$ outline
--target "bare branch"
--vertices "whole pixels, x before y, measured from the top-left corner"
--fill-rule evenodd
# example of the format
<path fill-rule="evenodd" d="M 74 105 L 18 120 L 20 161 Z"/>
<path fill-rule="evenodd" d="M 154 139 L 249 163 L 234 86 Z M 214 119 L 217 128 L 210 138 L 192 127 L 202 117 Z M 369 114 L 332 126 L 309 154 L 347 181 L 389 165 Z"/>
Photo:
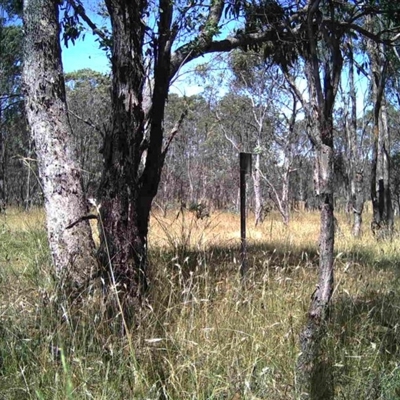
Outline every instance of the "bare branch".
<path fill-rule="evenodd" d="M 77 114 L 70 110 L 68 110 L 68 113 L 72 115 L 76 118 L 94 129 L 98 132 L 99 132 L 102 137 L 103 139 L 104 137 L 104 133 L 99 126 L 93 123 L 89 117 L 89 119 L 85 119 Z"/>
<path fill-rule="evenodd" d="M 175 124 L 171 131 L 168 139 L 163 151 L 162 152 L 162 156 L 164 159 L 166 155 L 170 145 L 173 140 L 180 130 L 185 117 L 187 116 L 188 110 L 186 109 L 181 115 L 179 119 Z"/>
<path fill-rule="evenodd" d="M 285 217 L 283 206 L 281 200 L 277 191 L 275 187 L 269 179 L 263 174 L 261 170 L 258 170 L 261 176 L 272 190 L 275 198 L 276 205 L 278 206 L 279 211 L 283 217 L 284 215 Z"/>

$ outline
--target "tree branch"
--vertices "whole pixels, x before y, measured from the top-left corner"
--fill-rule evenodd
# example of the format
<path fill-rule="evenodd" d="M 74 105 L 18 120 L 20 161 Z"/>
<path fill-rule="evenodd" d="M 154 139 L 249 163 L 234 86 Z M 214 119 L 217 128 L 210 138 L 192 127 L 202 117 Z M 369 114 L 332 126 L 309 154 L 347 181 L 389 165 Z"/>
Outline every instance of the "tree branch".
<path fill-rule="evenodd" d="M 175 137 L 179 132 L 183 122 L 188 113 L 188 112 L 187 108 L 181 115 L 179 119 L 175 124 L 171 131 L 170 132 L 169 139 L 168 137 L 167 142 L 162 152 L 162 156 L 164 159 L 168 151 L 169 147 L 171 143 Z"/>
<path fill-rule="evenodd" d="M 202 55 L 217 52 L 226 52 L 240 47 L 244 47 L 248 45 L 266 42 L 275 38 L 275 33 L 272 31 L 255 33 L 244 35 L 227 37 L 226 39 L 218 41 L 211 41 L 207 43 L 200 44 L 193 41 L 182 46 L 173 53 L 171 59 L 171 64 L 170 79 L 172 79 L 178 70 L 185 64 Z"/>
<path fill-rule="evenodd" d="M 105 41 L 109 39 L 105 33 L 100 29 L 97 26 L 87 15 L 85 10 L 82 4 L 79 3 L 74 0 L 67 0 L 68 2 L 74 10 L 86 23 L 92 30 L 94 34 L 95 34 Z"/>
<path fill-rule="evenodd" d="M 85 119 L 77 114 L 70 110 L 67 112 L 76 118 L 94 129 L 98 132 L 99 132 L 103 139 L 104 139 L 104 134 L 99 126 L 95 124 L 89 119 Z"/>

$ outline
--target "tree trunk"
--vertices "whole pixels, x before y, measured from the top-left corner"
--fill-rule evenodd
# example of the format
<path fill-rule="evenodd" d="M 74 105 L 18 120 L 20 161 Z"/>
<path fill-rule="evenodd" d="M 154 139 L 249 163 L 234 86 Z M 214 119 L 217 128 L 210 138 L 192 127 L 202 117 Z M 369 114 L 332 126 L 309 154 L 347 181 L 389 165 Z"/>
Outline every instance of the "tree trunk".
<path fill-rule="evenodd" d="M 255 226 L 263 222 L 263 212 L 262 191 L 261 182 L 260 165 L 260 161 L 261 157 L 260 154 L 256 154 L 255 159 L 255 163 L 253 175 L 254 196 L 255 204 Z"/>
<path fill-rule="evenodd" d="M 363 191 L 364 187 L 363 182 L 364 178 L 363 177 L 363 171 L 364 170 L 360 169 L 354 172 L 354 191 L 352 196 L 353 212 L 354 216 L 353 229 L 353 236 L 358 238 L 361 234 L 362 222 L 362 214 L 364 206 L 364 196 Z"/>
<path fill-rule="evenodd" d="M 290 183 L 290 168 L 292 156 L 289 149 L 289 154 L 285 154 L 284 159 L 283 167 L 282 182 L 282 197 L 281 195 L 282 213 L 283 222 L 286 226 L 289 224 L 290 218 L 289 195 Z M 291 146 L 290 142 L 287 146 Z"/>
<path fill-rule="evenodd" d="M 60 30 L 59 26 L 58 3 L 50 0 L 24 0 L 24 23 L 25 33 L 23 78 L 26 96 L 26 111 L 32 138 L 35 143 L 45 202 L 48 237 L 53 261 L 57 275 L 67 287 L 74 291 L 74 296 L 85 287 L 96 268 L 94 256 L 94 244 L 88 220 L 74 224 L 88 212 L 82 189 L 80 170 L 77 161 L 77 154 L 72 145 L 73 139 L 67 112 L 65 92 L 59 40 Z"/>
<path fill-rule="evenodd" d="M 112 55 L 112 127 L 105 137 L 102 151 L 104 162 L 104 166 L 99 190 L 101 222 L 101 244 L 99 253 L 102 264 L 112 269 L 113 279 L 119 284 L 118 291 L 127 291 L 132 298 L 137 298 L 145 284 L 144 277 L 146 266 L 146 249 L 147 227 L 150 205 L 141 205 L 140 200 L 139 169 L 141 165 L 141 158 L 144 151 L 144 113 L 142 107 L 142 92 L 144 81 L 144 73 L 141 49 L 143 38 L 142 25 L 140 21 L 140 6 L 137 0 L 128 5 L 128 2 L 108 0 L 106 4 L 109 12 L 114 33 Z"/>
<path fill-rule="evenodd" d="M 5 183 L 6 171 L 5 146 L 4 133 L 3 135 L 2 127 L 3 123 L 2 118 L 2 101 L 0 98 L 0 213 L 4 212 L 6 207 L 6 187 Z"/>
<path fill-rule="evenodd" d="M 348 175 L 350 182 L 350 195 L 353 214 L 353 228 L 352 232 L 354 237 L 359 237 L 361 233 L 362 223 L 362 215 L 364 206 L 363 183 L 364 174 L 360 151 L 361 142 L 360 144 L 358 144 L 357 135 L 357 113 L 356 92 L 354 80 L 354 62 L 351 39 L 350 38 L 349 49 L 349 86 L 350 108 L 350 114 L 349 118 L 346 118 L 346 126 L 348 146 Z"/>
<path fill-rule="evenodd" d="M 306 325 L 300 336 L 300 342 L 301 354 L 298 360 L 298 386 L 301 399 L 324 400 L 331 399 L 333 395 L 333 383 L 329 358 L 325 353 L 323 347 L 323 341 L 325 336 L 329 302 L 333 291 L 333 266 L 334 236 L 333 191 L 333 150 L 332 146 L 324 144 L 316 152 L 318 195 L 320 206 L 320 228 L 319 251 L 320 256 L 318 285 L 312 296 Z"/>
<path fill-rule="evenodd" d="M 163 124 L 165 104 L 168 92 L 170 51 L 167 47 L 168 32 L 159 39 L 157 57 L 154 67 L 154 81 L 151 105 L 144 111 L 143 98 L 143 87 L 146 79 L 142 53 L 144 45 L 145 26 L 141 19 L 144 5 L 141 0 L 105 0 L 110 15 L 113 32 L 112 65 L 112 130 L 106 134 L 103 150 L 104 167 L 98 195 L 101 200 L 101 244 L 99 253 L 102 264 L 108 266 L 108 271 L 112 271 L 112 276 L 125 303 L 124 310 L 129 313 L 136 312 L 141 302 L 141 297 L 147 287 L 147 238 L 151 205 L 157 192 L 166 151 L 163 147 Z M 166 31 L 165 27 L 170 21 L 172 9 L 168 1 L 162 0 L 159 5 L 162 10 L 159 25 L 160 31 Z"/>
<path fill-rule="evenodd" d="M 310 0 L 309 5 L 313 11 L 308 16 L 308 29 L 309 51 L 306 58 L 306 72 L 309 88 L 309 103 L 304 102 L 309 128 L 309 135 L 316 151 L 316 158 L 314 175 L 316 192 L 320 208 L 319 275 L 317 287 L 312 295 L 305 328 L 300 334 L 300 341 L 301 353 L 298 360 L 298 389 L 301 399 L 320 400 L 328 400 L 334 398 L 334 389 L 331 358 L 324 346 L 327 328 L 329 305 L 333 291 L 334 275 L 333 267 L 334 261 L 334 208 L 333 197 L 334 159 L 333 108 L 340 80 L 343 62 L 341 51 L 341 41 L 342 37 L 340 31 L 330 31 L 329 41 L 325 39 L 318 47 L 316 40 L 317 34 L 313 18 L 319 7 L 319 1 Z M 323 75 L 323 84 L 321 79 Z"/>
<path fill-rule="evenodd" d="M 389 135 L 387 123 L 387 115 L 385 95 L 384 93 L 386 81 L 387 69 L 387 62 L 384 57 L 385 51 L 383 44 L 376 44 L 371 40 L 367 40 L 367 51 L 371 67 L 371 78 L 372 94 L 374 107 L 373 147 L 371 177 L 370 185 L 371 191 L 371 197 L 373 208 L 373 220 L 371 225 L 374 231 L 379 230 L 380 235 L 386 231 L 390 234 L 393 227 L 393 213 L 390 188 L 389 184 L 390 180 L 390 160 L 389 156 L 390 150 Z M 371 27 L 374 25 L 370 17 L 367 24 Z"/>

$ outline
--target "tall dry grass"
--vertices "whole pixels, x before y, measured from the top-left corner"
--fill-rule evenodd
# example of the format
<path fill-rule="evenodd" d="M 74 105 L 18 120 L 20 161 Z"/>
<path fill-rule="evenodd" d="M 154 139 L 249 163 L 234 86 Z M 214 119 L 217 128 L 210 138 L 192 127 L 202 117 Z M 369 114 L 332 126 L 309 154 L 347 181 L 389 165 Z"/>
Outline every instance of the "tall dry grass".
<path fill-rule="evenodd" d="M 28 214 L 12 210 L 0 219 L 0 399 L 288 399 L 295 399 L 295 365 L 299 350 L 298 338 L 317 279 L 319 216 L 312 213 L 295 213 L 288 228 L 283 225 L 278 215 L 273 214 L 256 229 L 250 219 L 248 233 L 248 257 L 250 269 L 244 284 L 240 281 L 239 238 L 239 218 L 236 214 L 216 213 L 207 219 L 199 220 L 190 213 L 170 212 L 165 219 L 156 213 L 152 218 L 149 241 L 151 288 L 142 313 L 140 326 L 130 327 L 129 335 L 121 335 L 121 315 L 110 315 L 99 293 L 94 293 L 78 312 L 63 308 L 63 300 L 57 297 L 56 285 L 50 265 L 42 211 L 37 210 Z M 339 215 L 340 230 L 336 240 L 335 269 L 335 288 L 325 350 L 332 363 L 337 399 L 397 399 L 400 394 L 400 374 L 398 365 L 400 340 L 399 328 L 400 292 L 398 283 L 400 240 L 396 234 L 392 241 L 376 241 L 366 229 L 361 239 L 353 239 L 345 216 Z"/>

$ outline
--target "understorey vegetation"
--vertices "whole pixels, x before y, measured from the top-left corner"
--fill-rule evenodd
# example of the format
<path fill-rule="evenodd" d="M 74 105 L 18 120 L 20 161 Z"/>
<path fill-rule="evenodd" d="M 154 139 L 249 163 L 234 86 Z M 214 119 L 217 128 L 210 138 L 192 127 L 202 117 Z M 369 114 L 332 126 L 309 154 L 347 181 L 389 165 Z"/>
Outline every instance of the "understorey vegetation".
<path fill-rule="evenodd" d="M 32 209 L 28 214 L 12 208 L 6 216 L 0 216 L 1 369 L 0 391 L 5 399 L 189 399 L 296 399 L 296 366 L 299 350 L 298 335 L 303 328 L 311 294 L 315 289 L 318 272 L 318 255 L 316 251 L 319 217 L 317 213 L 296 213 L 289 228 L 284 226 L 278 213 L 273 211 L 265 223 L 249 230 L 249 274 L 245 283 L 241 282 L 239 271 L 239 217 L 230 213 L 214 213 L 209 218 L 199 219 L 189 211 L 154 212 L 151 219 L 150 236 L 151 284 L 139 326 L 131 326 L 124 333 L 122 315 L 109 315 L 108 302 L 116 301 L 112 292 L 106 301 L 95 289 L 78 311 L 68 308 L 61 310 L 47 243 L 43 210 Z M 342 213 L 338 218 L 340 229 L 335 256 L 336 283 L 328 321 L 330 327 L 322 345 L 324 355 L 331 360 L 332 384 L 336 398 L 379 399 L 396 399 L 400 388 L 398 360 L 400 354 L 398 261 L 400 237 L 396 234 L 391 241 L 376 241 L 370 233 L 365 233 L 363 240 L 354 239 L 345 217 Z"/>

